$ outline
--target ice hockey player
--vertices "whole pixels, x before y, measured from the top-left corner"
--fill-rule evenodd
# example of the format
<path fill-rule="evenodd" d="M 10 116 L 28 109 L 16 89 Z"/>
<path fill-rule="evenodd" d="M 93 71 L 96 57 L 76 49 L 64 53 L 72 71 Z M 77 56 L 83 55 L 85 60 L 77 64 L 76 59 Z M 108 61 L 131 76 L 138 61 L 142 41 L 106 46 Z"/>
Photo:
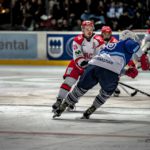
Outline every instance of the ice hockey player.
<path fill-rule="evenodd" d="M 112 28 L 111 30 L 110 26 L 103 26 L 101 29 L 101 36 L 104 40 L 106 45 L 109 43 L 115 43 L 119 41 L 112 35 Z"/>
<path fill-rule="evenodd" d="M 146 54 L 142 56 L 142 59 L 146 59 L 143 57 L 148 57 L 149 62 L 150 60 L 150 29 L 148 29 L 142 41 L 141 48 L 143 52 L 144 53 Z M 142 68 L 143 70 L 145 69 L 143 68 Z M 150 68 L 149 67 L 149 69 L 150 69 Z"/>
<path fill-rule="evenodd" d="M 148 29 L 142 41 L 141 48 L 143 52 L 147 52 L 150 51 L 150 29 Z"/>
<path fill-rule="evenodd" d="M 116 43 L 111 44 L 113 43 L 108 44 L 105 48 L 99 51 L 97 55 L 92 58 L 89 62 L 89 64 L 84 73 L 79 80 L 79 81 L 72 91 L 66 96 L 65 100 L 55 112 L 53 117 L 59 117 L 66 108 L 71 104 L 77 103 L 80 97 L 84 95 L 87 91 L 93 87 L 98 83 L 100 84 L 101 88 L 99 93 L 95 98 L 93 103 L 83 114 L 82 119 L 89 119 L 90 115 L 94 113 L 98 108 L 106 102 L 106 101 L 112 94 L 115 90 L 118 84 L 120 74 L 124 71 L 124 68 L 128 63 L 132 57 L 133 54 L 136 54 L 137 56 L 141 61 L 141 65 L 145 65 L 147 61 L 146 59 L 141 59 L 142 54 L 140 50 L 140 45 L 137 41 L 136 38 L 136 34 L 129 30 L 124 30 L 121 34 L 120 41 Z M 143 69 L 146 66 L 142 66 Z"/>
<path fill-rule="evenodd" d="M 103 26 L 101 29 L 101 35 L 104 40 L 106 45 L 110 43 L 115 43 L 119 41 L 113 36 L 112 35 L 112 28 L 111 30 L 110 26 Z M 120 91 L 118 87 L 117 87 L 114 92 L 113 95 L 116 97 L 118 97 L 121 92 Z"/>
<path fill-rule="evenodd" d="M 94 25 L 92 21 L 83 21 L 81 25 L 82 34 L 76 35 L 73 41 L 72 47 L 73 53 L 73 58 L 70 62 L 66 69 L 64 76 L 63 74 L 64 81 L 61 85 L 59 91 L 56 102 L 52 105 L 52 108 L 54 112 L 58 107 L 59 107 L 63 100 L 81 75 L 83 74 L 84 70 L 87 66 L 88 65 L 88 61 L 94 56 L 97 50 L 104 46 L 104 41 L 102 37 L 94 33 Z M 70 109 L 73 109 L 74 106 L 70 106 Z"/>
<path fill-rule="evenodd" d="M 101 35 L 104 40 L 106 45 L 110 43 L 114 43 L 118 42 L 118 38 L 117 40 L 112 34 L 112 28 L 111 30 L 110 26 L 103 26 L 101 29 Z M 129 60 L 131 61 L 127 64 L 126 68 L 128 69 L 129 67 L 132 68 L 131 67 L 133 68 L 132 71 L 131 73 L 131 69 L 130 70 L 126 72 L 126 75 L 132 78 L 134 78 L 138 75 L 138 71 L 135 64 L 133 60 Z M 118 87 L 117 87 L 114 92 L 113 95 L 113 96 L 117 97 L 119 96 L 121 92 Z"/>

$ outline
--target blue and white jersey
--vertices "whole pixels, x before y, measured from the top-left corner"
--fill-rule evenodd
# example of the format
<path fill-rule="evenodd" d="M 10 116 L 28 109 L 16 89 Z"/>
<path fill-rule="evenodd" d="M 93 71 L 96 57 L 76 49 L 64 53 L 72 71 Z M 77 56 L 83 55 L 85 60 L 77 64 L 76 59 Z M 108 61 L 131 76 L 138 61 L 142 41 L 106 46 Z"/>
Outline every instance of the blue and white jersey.
<path fill-rule="evenodd" d="M 140 47 L 139 43 L 134 41 L 135 40 L 128 39 L 120 41 L 117 43 L 110 43 L 103 49 L 98 51 L 98 54 L 92 58 L 89 62 L 89 64 L 90 64 L 102 67 L 114 72 L 118 74 L 121 74 L 121 72 L 127 64 L 132 57 L 132 55 L 138 51 Z"/>

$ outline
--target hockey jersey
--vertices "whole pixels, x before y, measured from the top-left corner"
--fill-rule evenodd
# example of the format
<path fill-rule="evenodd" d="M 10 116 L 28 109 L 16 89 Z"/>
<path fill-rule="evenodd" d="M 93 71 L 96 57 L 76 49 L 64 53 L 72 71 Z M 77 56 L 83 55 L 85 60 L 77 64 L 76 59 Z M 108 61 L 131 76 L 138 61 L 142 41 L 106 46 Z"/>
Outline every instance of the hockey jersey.
<path fill-rule="evenodd" d="M 104 42 L 103 38 L 101 38 L 101 37 L 97 35 L 93 35 L 91 39 L 89 41 L 85 38 L 84 38 L 83 34 L 76 36 L 74 39 L 72 47 L 73 51 L 73 58 L 77 65 L 80 67 L 81 62 L 86 61 L 92 60 L 90 59 L 95 55 L 97 50 L 99 50 L 102 46 L 103 48 Z"/>
<path fill-rule="evenodd" d="M 134 41 L 135 40 L 128 39 L 120 41 L 117 43 L 111 43 L 107 44 L 105 48 L 103 50 L 99 50 L 96 56 L 95 56 L 89 61 L 89 65 L 90 64 L 102 67 L 114 72 L 118 74 L 121 74 L 122 71 L 132 57 L 132 55 L 138 51 L 140 47 L 139 43 Z"/>

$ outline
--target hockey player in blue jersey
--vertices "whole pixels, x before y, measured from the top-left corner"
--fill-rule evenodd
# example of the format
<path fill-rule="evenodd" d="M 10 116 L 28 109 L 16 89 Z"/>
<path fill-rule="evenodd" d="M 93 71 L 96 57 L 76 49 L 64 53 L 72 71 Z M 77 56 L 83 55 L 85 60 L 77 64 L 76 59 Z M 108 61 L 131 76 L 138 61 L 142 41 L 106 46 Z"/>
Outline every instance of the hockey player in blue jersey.
<path fill-rule="evenodd" d="M 136 40 L 137 36 L 131 31 L 127 30 L 125 30 L 120 34 L 121 40 L 117 43 L 111 43 L 107 45 L 104 49 L 99 51 L 98 54 L 91 59 L 87 68 L 77 84 L 72 91 L 67 96 L 64 101 L 59 108 L 54 112 L 54 116 L 52 117 L 59 117 L 66 108 L 70 105 L 72 105 L 78 102 L 79 98 L 85 94 L 88 90 L 92 88 L 98 83 L 100 84 L 101 88 L 98 95 L 95 98 L 92 105 L 84 112 L 82 118 L 89 119 L 90 115 L 98 108 L 105 103 L 108 98 L 112 95 L 118 85 L 119 77 L 122 73 L 125 73 L 124 67 L 126 66 L 132 57 L 133 54 L 136 54 L 139 59 L 142 55 L 142 51 L 140 51 L 140 45 Z M 146 61 L 144 63 L 148 61 L 142 59 L 142 61 Z M 141 62 L 142 66 L 143 62 Z"/>

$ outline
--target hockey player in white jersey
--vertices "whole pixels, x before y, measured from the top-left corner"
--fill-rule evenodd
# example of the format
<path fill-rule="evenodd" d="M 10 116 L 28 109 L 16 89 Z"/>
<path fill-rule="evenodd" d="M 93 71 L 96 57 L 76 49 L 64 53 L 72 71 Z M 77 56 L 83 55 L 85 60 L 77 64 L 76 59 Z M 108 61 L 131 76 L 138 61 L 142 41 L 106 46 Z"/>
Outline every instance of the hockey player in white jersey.
<path fill-rule="evenodd" d="M 80 34 L 74 37 L 74 38 L 72 46 L 73 54 L 73 58 L 70 62 L 66 69 L 64 76 L 63 74 L 64 81 L 61 85 L 60 88 L 56 101 L 52 106 L 53 111 L 55 111 L 59 106 L 62 102 L 63 100 L 81 75 L 83 74 L 84 70 L 87 66 L 88 65 L 88 61 L 95 55 L 97 50 L 98 50 L 104 45 L 104 41 L 102 37 L 98 35 L 94 34 L 94 25 L 92 21 L 90 21 L 86 20 L 88 21 L 83 21 L 81 26 L 82 32 L 82 34 Z M 74 105 L 70 105 L 70 109 L 73 109 Z"/>
<path fill-rule="evenodd" d="M 81 77 L 79 81 L 72 91 L 67 96 L 64 101 L 60 106 L 60 107 L 55 113 L 53 117 L 57 117 L 61 115 L 64 110 L 71 104 L 77 103 L 80 97 L 84 95 L 87 91 L 93 87 L 98 83 L 100 84 L 101 88 L 99 93 L 95 98 L 93 103 L 84 113 L 82 117 L 82 118 L 89 119 L 90 115 L 94 112 L 102 105 L 106 102 L 106 101 L 112 94 L 115 90 L 118 84 L 119 78 L 120 75 L 124 72 L 124 68 L 128 63 L 132 57 L 133 54 L 137 54 L 137 56 L 139 59 L 141 58 L 140 45 L 136 40 L 136 35 L 132 32 L 128 30 L 126 30 L 121 33 L 121 40 L 117 43 L 111 43 L 107 45 L 104 49 L 99 51 L 96 56 L 93 57 L 89 62 L 89 64 L 83 75 Z M 141 63 L 141 65 L 148 61 L 143 59 Z"/>

